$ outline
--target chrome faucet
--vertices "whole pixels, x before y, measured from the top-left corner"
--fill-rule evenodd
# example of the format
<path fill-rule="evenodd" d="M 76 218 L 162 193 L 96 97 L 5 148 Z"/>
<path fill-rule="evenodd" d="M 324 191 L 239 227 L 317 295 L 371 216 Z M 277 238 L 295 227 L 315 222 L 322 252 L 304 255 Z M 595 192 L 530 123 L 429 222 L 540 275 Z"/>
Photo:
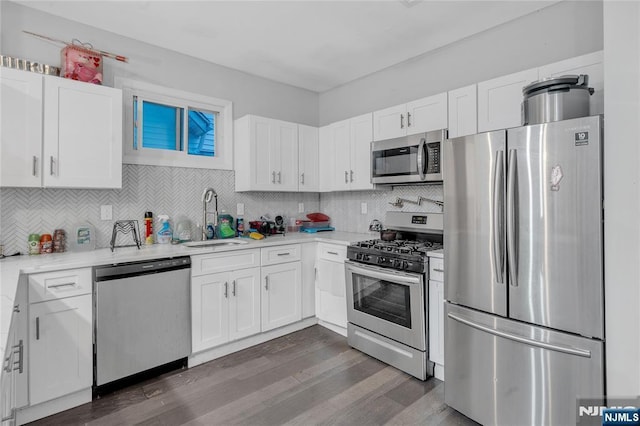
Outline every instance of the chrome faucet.
<path fill-rule="evenodd" d="M 207 216 L 213 214 L 213 221 L 214 233 L 213 238 L 216 238 L 215 231 L 217 226 L 218 218 L 218 199 L 217 194 L 213 188 L 206 188 L 203 193 L 202 197 L 203 205 L 203 218 L 202 237 L 203 241 L 207 239 Z M 207 204 L 213 199 L 211 198 L 215 199 L 215 208 L 214 212 L 209 212 L 207 209 Z"/>

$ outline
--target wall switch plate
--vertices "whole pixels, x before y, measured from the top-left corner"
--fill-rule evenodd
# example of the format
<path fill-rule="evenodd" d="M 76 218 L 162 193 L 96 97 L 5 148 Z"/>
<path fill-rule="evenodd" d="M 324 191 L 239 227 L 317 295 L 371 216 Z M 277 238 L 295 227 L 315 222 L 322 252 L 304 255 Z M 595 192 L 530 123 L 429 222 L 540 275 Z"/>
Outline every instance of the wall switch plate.
<path fill-rule="evenodd" d="M 100 208 L 100 212 L 101 220 L 112 220 L 112 205 L 101 205 Z"/>
<path fill-rule="evenodd" d="M 361 214 L 367 214 L 368 210 L 368 206 L 366 202 L 362 202 L 361 205 Z"/>
<path fill-rule="evenodd" d="M 304 211 L 304 203 L 300 202 L 302 203 L 298 203 L 298 213 L 303 213 Z"/>
<path fill-rule="evenodd" d="M 245 213 L 245 207 L 244 203 L 237 203 L 237 216 L 243 216 Z"/>

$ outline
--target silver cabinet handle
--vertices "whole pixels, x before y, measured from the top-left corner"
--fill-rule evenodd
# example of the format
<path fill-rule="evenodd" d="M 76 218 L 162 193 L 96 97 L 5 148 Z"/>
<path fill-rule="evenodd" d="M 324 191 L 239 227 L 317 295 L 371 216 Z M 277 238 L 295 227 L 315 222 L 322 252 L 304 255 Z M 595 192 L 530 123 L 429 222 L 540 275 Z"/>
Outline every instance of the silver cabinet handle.
<path fill-rule="evenodd" d="M 326 253 L 333 255 L 338 255 L 338 253 L 333 251 L 329 251 Z"/>
<path fill-rule="evenodd" d="M 67 282 L 69 283 L 64 283 L 52 285 L 47 286 L 47 288 L 52 289 L 68 286 L 75 286 L 76 284 L 76 282 Z"/>
<path fill-rule="evenodd" d="M 425 177 L 424 168 L 425 170 L 424 164 L 426 155 L 425 153 L 426 139 L 422 138 L 419 143 L 417 155 L 416 159 L 418 172 L 420 179 L 424 181 Z"/>
<path fill-rule="evenodd" d="M 303 186 L 305 182 L 304 173 L 305 172 L 301 173 L 301 184 L 303 184 Z"/>
<path fill-rule="evenodd" d="M 282 182 L 281 177 L 281 173 L 279 170 L 277 174 L 278 176 L 278 183 L 281 184 Z"/>
<path fill-rule="evenodd" d="M 518 286 L 517 278 L 518 274 L 518 262 L 517 243 L 518 239 L 517 230 L 518 203 L 517 198 L 517 150 L 513 149 L 509 151 L 507 186 L 507 255 L 510 272 L 509 276 L 510 280 L 510 285 L 515 287 Z"/>
<path fill-rule="evenodd" d="M 13 310 L 13 312 L 18 313 L 20 312 L 20 308 L 19 303 L 18 305 L 14 305 Z"/>
<path fill-rule="evenodd" d="M 11 367 L 13 362 L 12 358 L 14 353 L 12 352 L 10 352 L 8 356 L 4 359 L 4 363 L 3 370 L 8 373 L 9 373 L 12 371 L 12 367 Z"/>
<path fill-rule="evenodd" d="M 350 172 L 350 182 L 353 182 L 354 180 L 354 173 L 352 169 Z"/>
<path fill-rule="evenodd" d="M 407 127 L 411 127 L 411 123 L 410 118 L 411 120 L 411 116 L 410 112 L 407 112 Z"/>
<path fill-rule="evenodd" d="M 400 116 L 400 128 L 403 129 L 404 127 L 404 116 L 402 113 Z"/>
<path fill-rule="evenodd" d="M 343 172 L 345 173 L 345 183 L 348 183 L 348 171 Z"/>
<path fill-rule="evenodd" d="M 269 278 L 267 275 L 265 278 L 265 290 L 269 291 Z"/>
<path fill-rule="evenodd" d="M 33 156 L 32 170 L 32 174 L 33 176 L 37 176 L 37 157 L 35 156 Z"/>
<path fill-rule="evenodd" d="M 497 278 L 497 283 L 504 284 L 503 270 L 504 272 L 504 246 L 503 242 L 504 214 L 504 191 L 503 184 L 504 178 L 503 155 L 503 151 L 496 152 L 496 166 L 494 171 L 493 194 L 493 225 L 494 229 L 493 236 L 493 260 L 494 272 Z"/>
<path fill-rule="evenodd" d="M 50 175 L 54 176 L 54 157 L 52 156 L 50 156 Z"/>
<path fill-rule="evenodd" d="M 36 317 L 36 340 L 39 340 L 40 336 L 40 321 L 39 317 Z"/>
<path fill-rule="evenodd" d="M 275 184 L 275 173 L 277 172 L 273 171 L 272 172 L 272 183 Z"/>
<path fill-rule="evenodd" d="M 583 357 L 591 358 L 591 351 L 573 347 L 556 345 L 535 340 L 504 332 L 472 321 L 458 316 L 452 313 L 448 313 L 448 317 L 454 320 L 487 333 L 528 345 L 541 348 Z"/>
<path fill-rule="evenodd" d="M 233 280 L 232 283 L 232 295 L 235 296 L 236 296 L 236 280 Z"/>
<path fill-rule="evenodd" d="M 444 273 L 444 270 L 443 269 L 435 268 L 432 270 L 435 272 L 439 272 Z"/>
<path fill-rule="evenodd" d="M 277 253 L 277 256 L 287 256 L 291 254 L 290 252 L 285 252 L 287 253 Z"/>
<path fill-rule="evenodd" d="M 224 289 L 224 294 L 225 298 L 228 298 L 228 282 L 225 282 L 224 285 L 225 291 Z"/>

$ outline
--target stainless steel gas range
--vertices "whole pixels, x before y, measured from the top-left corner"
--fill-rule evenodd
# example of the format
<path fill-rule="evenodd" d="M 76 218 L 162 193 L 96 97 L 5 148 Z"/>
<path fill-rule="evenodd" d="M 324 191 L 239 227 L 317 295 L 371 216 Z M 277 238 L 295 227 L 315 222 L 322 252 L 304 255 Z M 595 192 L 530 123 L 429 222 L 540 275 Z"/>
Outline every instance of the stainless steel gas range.
<path fill-rule="evenodd" d="M 355 243 L 348 247 L 346 265 L 348 341 L 351 346 L 423 380 L 433 375 L 433 364 L 428 359 L 428 261 L 427 252 L 442 248 L 443 230 L 443 216 L 438 213 L 387 212 L 385 223 L 388 230 L 397 231 L 396 239 L 390 241 L 372 240 Z"/>

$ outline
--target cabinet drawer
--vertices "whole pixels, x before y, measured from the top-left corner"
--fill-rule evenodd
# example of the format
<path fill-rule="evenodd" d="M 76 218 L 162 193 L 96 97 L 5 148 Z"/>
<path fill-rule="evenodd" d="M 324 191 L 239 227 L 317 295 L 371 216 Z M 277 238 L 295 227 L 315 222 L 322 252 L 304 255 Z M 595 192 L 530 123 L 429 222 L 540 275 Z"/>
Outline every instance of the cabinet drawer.
<path fill-rule="evenodd" d="M 429 257 L 429 279 L 444 282 L 444 263 L 442 258 Z"/>
<path fill-rule="evenodd" d="M 301 248 L 300 244 L 290 244 L 292 245 L 287 245 L 264 248 L 261 249 L 261 263 L 263 266 L 268 265 L 277 264 L 294 261 L 299 261 L 301 258 Z"/>
<path fill-rule="evenodd" d="M 198 276 L 212 273 L 223 272 L 260 266 L 260 249 L 250 249 L 252 250 L 231 251 L 212 254 L 191 256 L 191 260 L 192 276 Z"/>
<path fill-rule="evenodd" d="M 338 261 L 342 262 L 346 259 L 347 253 L 347 248 L 346 246 L 330 244 L 320 243 L 318 246 L 318 257 L 321 259 L 325 259 L 331 261 Z"/>
<path fill-rule="evenodd" d="M 81 295 L 92 293 L 92 275 L 91 268 L 83 268 L 35 274 L 29 275 L 29 302 L 32 303 Z"/>

